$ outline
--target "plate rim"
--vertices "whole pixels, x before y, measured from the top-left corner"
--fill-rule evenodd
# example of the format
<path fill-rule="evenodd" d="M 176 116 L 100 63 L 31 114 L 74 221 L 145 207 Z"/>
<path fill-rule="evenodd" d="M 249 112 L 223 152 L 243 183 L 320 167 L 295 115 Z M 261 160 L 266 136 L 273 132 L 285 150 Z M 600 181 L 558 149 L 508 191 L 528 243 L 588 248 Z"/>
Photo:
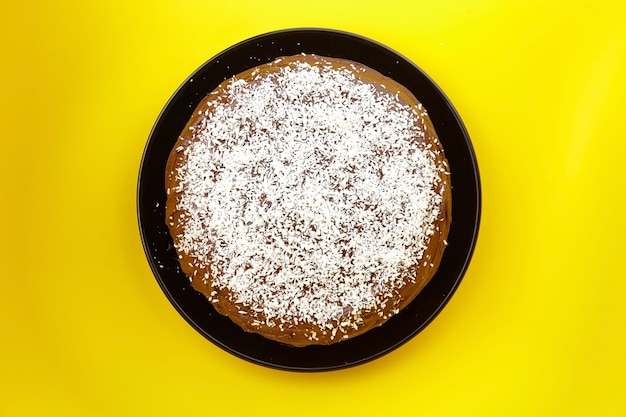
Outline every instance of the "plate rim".
<path fill-rule="evenodd" d="M 139 170 L 136 194 L 136 208 L 139 231 L 144 252 L 156 281 L 170 303 L 186 322 L 205 338 L 226 352 L 252 363 L 279 370 L 311 372 L 328 371 L 344 369 L 366 363 L 383 356 L 405 344 L 426 328 L 438 316 L 448 303 L 460 285 L 467 271 L 477 244 L 482 213 L 482 191 L 479 168 L 474 148 L 466 128 L 458 112 L 444 92 L 433 79 L 410 59 L 382 43 L 362 35 L 340 30 L 325 28 L 302 27 L 277 30 L 256 35 L 238 42 L 219 52 L 204 62 L 189 75 L 175 90 L 161 109 L 151 129 L 142 153 Z M 142 180 L 145 172 L 145 162 L 151 147 L 154 146 L 154 138 L 162 122 L 181 93 L 205 68 L 242 47 L 278 36 L 294 34 L 304 35 L 311 34 L 320 34 L 348 38 L 380 49 L 403 60 L 422 76 L 437 92 L 452 116 L 463 138 L 474 177 L 472 182 L 475 202 L 473 221 L 471 225 L 472 235 L 470 244 L 449 290 L 439 302 L 437 307 L 410 332 L 394 343 L 369 355 L 350 362 L 321 366 L 301 366 L 285 365 L 269 360 L 263 360 L 233 348 L 204 329 L 181 305 L 160 274 L 160 268 L 155 262 L 145 235 L 141 195 L 144 190 Z M 259 64 L 251 62 L 250 68 Z M 454 225 L 454 220 L 451 226 L 451 232 Z"/>

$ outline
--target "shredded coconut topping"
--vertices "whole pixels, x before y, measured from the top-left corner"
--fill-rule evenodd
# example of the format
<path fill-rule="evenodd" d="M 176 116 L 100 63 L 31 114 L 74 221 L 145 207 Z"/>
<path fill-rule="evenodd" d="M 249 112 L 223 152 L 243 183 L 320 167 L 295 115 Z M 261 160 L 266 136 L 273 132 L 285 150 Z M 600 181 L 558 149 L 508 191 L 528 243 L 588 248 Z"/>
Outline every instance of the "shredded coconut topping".
<path fill-rule="evenodd" d="M 372 309 L 384 303 L 412 278 L 435 226 L 442 198 L 435 154 L 417 138 L 425 136 L 419 113 L 391 92 L 355 77 L 354 71 L 298 61 L 269 74 L 253 73 L 251 80 L 235 79 L 229 81 L 225 97 L 213 101 L 202 122 L 192 127 L 195 137 L 184 149 L 184 163 L 177 170 L 179 200 L 176 208 L 186 213 L 176 249 L 190 255 L 198 265 L 211 265 L 212 287 L 229 289 L 234 301 L 262 314 L 268 320 L 289 318 L 328 327 L 347 314 Z"/>

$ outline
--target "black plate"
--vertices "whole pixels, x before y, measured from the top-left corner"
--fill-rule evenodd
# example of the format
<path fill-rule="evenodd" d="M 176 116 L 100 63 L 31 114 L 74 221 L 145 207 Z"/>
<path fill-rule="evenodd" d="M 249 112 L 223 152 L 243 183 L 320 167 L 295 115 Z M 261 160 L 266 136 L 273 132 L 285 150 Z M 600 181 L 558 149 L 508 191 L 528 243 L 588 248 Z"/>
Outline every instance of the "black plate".
<path fill-rule="evenodd" d="M 480 215 L 480 184 L 477 164 L 471 142 L 459 116 L 444 94 L 422 70 L 401 55 L 374 41 L 344 32 L 315 29 L 292 29 L 261 35 L 233 46 L 206 62 L 183 83 L 168 102 L 158 118 L 147 142 L 140 168 L 137 201 L 140 233 L 148 260 L 158 282 L 168 299 L 189 324 L 209 340 L 225 350 L 251 362 L 275 368 L 302 371 L 317 371 L 339 369 L 363 363 L 386 354 L 409 340 L 428 325 L 443 308 L 459 284 L 471 258 L 477 237 Z M 428 110 L 449 161 L 453 187 L 452 224 L 441 266 L 431 281 L 409 306 L 382 326 L 353 339 L 330 346 L 289 347 L 243 331 L 228 319 L 216 313 L 205 297 L 193 290 L 180 268 L 165 222 L 165 166 L 170 151 L 193 111 L 202 98 L 224 80 L 253 66 L 271 61 L 280 56 L 297 54 L 302 52 L 349 59 L 360 62 L 394 79 L 410 89 Z"/>

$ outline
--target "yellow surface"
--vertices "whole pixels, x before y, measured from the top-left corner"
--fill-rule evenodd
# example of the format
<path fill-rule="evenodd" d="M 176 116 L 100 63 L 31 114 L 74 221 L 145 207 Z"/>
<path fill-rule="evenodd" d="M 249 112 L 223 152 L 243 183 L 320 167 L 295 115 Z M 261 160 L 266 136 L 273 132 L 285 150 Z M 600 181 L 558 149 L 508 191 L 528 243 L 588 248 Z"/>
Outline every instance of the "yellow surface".
<path fill-rule="evenodd" d="M 37 1 L 4 1 L 0 13 L 0 84 L 2 219 L 0 302 L 0 416 L 250 415 L 255 416 L 381 415 L 424 416 L 626 416 L 626 252 L 625 187 L 626 7 L 623 2 L 395 1 L 134 1 Z M 464 119 L 479 158 L 484 196 L 480 238 L 468 273 L 449 305 L 426 330 L 403 347 L 372 363 L 339 372 L 306 374 L 277 371 L 244 362 L 215 347 L 187 325 L 162 294 L 146 262 L 139 237 L 135 211 L 136 178 L 145 141 L 160 110 L 178 85 L 207 59 L 232 44 L 268 30 L 305 26 L 337 28 L 371 37 L 403 53 L 427 71 L 446 92 Z"/>

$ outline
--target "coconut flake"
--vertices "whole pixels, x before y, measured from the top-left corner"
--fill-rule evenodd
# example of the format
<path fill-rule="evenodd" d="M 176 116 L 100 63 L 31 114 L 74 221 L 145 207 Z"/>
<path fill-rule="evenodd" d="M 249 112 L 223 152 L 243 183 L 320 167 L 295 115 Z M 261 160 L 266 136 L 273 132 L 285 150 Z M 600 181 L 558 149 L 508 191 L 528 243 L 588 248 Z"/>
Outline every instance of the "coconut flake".
<path fill-rule="evenodd" d="M 184 162 L 176 172 L 180 197 L 176 208 L 187 213 L 177 245 L 178 251 L 192 255 L 198 265 L 210 265 L 213 288 L 229 290 L 236 302 L 262 313 L 268 324 L 277 319 L 291 318 L 329 328 L 349 309 L 354 312 L 370 309 L 383 303 L 407 281 L 421 259 L 439 213 L 442 189 L 434 154 L 417 139 L 424 136 L 418 114 L 394 92 L 377 89 L 370 83 L 357 79 L 350 70 L 297 62 L 273 72 L 255 75 L 250 81 L 234 78 L 228 84 L 226 100 L 213 101 L 210 114 L 196 127 L 194 140 L 184 149 Z"/>

